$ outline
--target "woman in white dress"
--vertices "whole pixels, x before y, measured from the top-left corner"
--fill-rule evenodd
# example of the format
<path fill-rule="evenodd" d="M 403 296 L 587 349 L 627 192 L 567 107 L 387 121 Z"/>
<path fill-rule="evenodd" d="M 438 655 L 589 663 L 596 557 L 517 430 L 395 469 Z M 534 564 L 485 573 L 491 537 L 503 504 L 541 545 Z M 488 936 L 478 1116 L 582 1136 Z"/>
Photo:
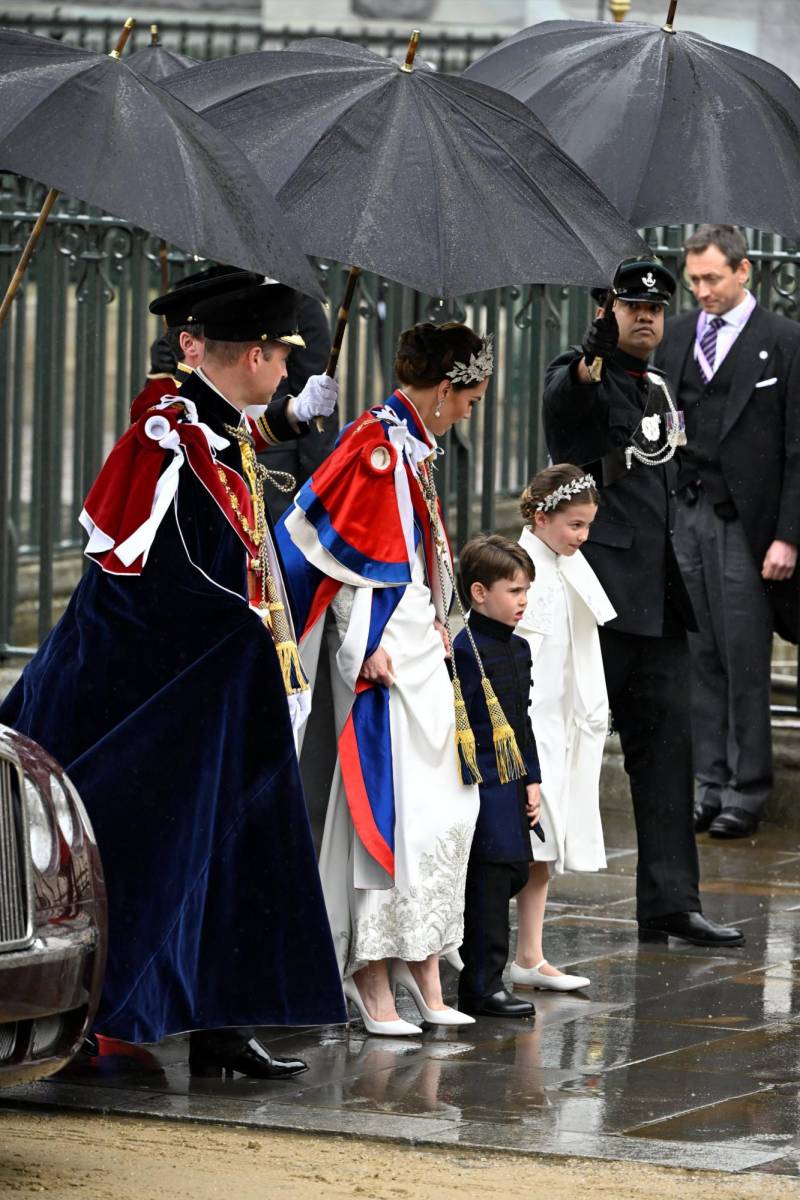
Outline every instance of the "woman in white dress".
<path fill-rule="evenodd" d="M 478 809 L 478 793 L 468 768 L 469 730 L 455 702 L 445 623 L 452 594 L 452 564 L 435 491 L 434 462 L 441 452 L 435 441 L 458 420 L 465 420 L 485 392 L 492 369 L 491 343 L 462 324 L 420 324 L 401 334 L 395 368 L 400 386 L 383 406 L 361 416 L 344 432 L 336 450 L 299 493 L 283 527 L 292 544 L 286 557 L 290 580 L 302 584 L 291 562 L 299 551 L 317 573 L 317 597 L 332 589 L 325 635 L 330 655 L 338 751 L 320 858 L 323 888 L 347 998 L 356 1005 L 370 1032 L 399 1035 L 418 1033 L 420 1028 L 398 1018 L 394 996 L 398 984 L 410 992 L 423 1018 L 437 1024 L 467 1024 L 473 1019 L 443 1005 L 438 957 L 457 950 L 462 940 L 466 870 Z M 323 620 L 317 619 L 302 641 L 303 662 L 310 670 L 315 636 L 321 645 Z"/>
<path fill-rule="evenodd" d="M 546 960 L 543 947 L 543 920 L 550 876 L 567 870 L 593 872 L 606 867 L 599 803 L 599 778 L 608 723 L 608 703 L 597 627 L 617 615 L 581 551 L 597 511 L 599 497 L 592 477 L 571 464 L 560 464 L 541 471 L 521 496 L 521 509 L 526 526 L 519 540 L 534 561 L 536 575 L 518 632 L 528 638 L 532 653 L 531 715 L 542 771 L 540 822 L 547 840 L 533 844 L 536 861 L 531 864 L 528 884 L 517 896 L 519 931 L 511 978 L 516 985 L 566 992 L 589 985 L 587 977 L 564 974 Z"/>

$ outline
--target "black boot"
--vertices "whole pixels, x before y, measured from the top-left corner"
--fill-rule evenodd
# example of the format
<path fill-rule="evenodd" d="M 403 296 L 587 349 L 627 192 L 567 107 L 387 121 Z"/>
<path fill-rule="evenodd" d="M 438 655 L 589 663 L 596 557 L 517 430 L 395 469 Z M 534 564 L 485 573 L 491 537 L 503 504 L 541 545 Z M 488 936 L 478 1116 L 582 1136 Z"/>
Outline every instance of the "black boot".
<path fill-rule="evenodd" d="M 238 1044 L 219 1042 L 216 1031 L 195 1031 L 190 1034 L 189 1067 L 191 1076 L 210 1078 L 233 1078 L 234 1071 L 254 1078 L 269 1079 L 287 1078 L 307 1070 L 307 1064 L 301 1059 L 278 1059 L 255 1037 L 243 1039 Z"/>

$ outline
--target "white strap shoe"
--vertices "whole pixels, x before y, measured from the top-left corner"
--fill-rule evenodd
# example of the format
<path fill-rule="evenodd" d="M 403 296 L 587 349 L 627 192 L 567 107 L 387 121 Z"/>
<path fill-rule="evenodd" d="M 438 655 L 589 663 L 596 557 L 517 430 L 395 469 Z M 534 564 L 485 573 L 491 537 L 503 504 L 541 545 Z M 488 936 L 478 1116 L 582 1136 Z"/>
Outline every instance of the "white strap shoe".
<path fill-rule="evenodd" d="M 520 967 L 516 962 L 512 962 L 510 972 L 511 980 L 514 985 L 519 987 L 564 992 L 582 989 L 590 986 L 590 980 L 586 977 L 567 974 L 552 976 L 542 973 L 541 968 L 547 964 L 547 960 L 543 959 L 533 968 Z"/>

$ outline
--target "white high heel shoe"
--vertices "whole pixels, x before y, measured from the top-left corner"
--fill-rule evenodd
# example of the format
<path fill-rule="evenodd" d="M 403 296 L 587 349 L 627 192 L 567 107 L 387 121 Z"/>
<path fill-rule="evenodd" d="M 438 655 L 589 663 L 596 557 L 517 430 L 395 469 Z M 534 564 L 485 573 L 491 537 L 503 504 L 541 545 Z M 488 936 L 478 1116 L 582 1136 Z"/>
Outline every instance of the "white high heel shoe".
<path fill-rule="evenodd" d="M 552 976 L 542 973 L 541 968 L 548 963 L 544 958 L 533 968 L 520 967 L 516 962 L 512 962 L 510 972 L 511 981 L 516 986 L 561 992 L 573 991 L 585 988 L 590 985 L 590 981 L 587 977 L 565 974 L 558 976 Z"/>
<path fill-rule="evenodd" d="M 365 1007 L 357 986 L 351 977 L 343 981 L 343 991 L 346 999 L 354 1004 L 357 1008 L 368 1033 L 381 1036 L 407 1036 L 418 1035 L 423 1032 L 418 1026 L 401 1019 L 382 1021 L 376 1020 L 370 1016 Z"/>
<path fill-rule="evenodd" d="M 394 963 L 390 969 L 390 980 L 394 990 L 398 985 L 405 988 L 412 997 L 422 1018 L 430 1024 L 449 1026 L 461 1026 L 475 1023 L 475 1019 L 467 1014 L 452 1008 L 434 1009 L 429 1008 L 413 975 L 406 963 L 398 961 Z"/>

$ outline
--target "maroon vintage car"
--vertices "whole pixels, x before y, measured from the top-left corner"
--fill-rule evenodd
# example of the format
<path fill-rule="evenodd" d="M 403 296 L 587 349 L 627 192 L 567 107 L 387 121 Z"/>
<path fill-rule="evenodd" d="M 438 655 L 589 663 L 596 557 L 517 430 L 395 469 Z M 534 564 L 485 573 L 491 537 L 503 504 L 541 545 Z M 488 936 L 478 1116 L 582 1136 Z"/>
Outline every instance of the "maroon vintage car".
<path fill-rule="evenodd" d="M 106 898 L 101 863 L 89 820 L 77 793 L 64 771 L 40 746 L 6 726 L 0 724 L 0 1086 L 30 1081 L 61 1069 L 79 1047 L 97 1008 L 101 989 L 107 942 Z"/>

